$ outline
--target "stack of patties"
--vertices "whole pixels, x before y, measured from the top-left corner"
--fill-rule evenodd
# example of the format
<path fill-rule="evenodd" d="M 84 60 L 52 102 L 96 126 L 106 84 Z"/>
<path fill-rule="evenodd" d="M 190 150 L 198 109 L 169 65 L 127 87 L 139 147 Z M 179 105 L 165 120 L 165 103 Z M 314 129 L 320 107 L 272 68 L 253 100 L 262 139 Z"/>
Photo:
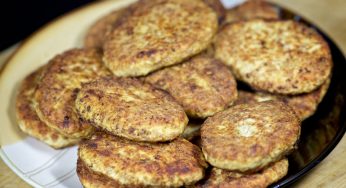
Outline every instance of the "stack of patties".
<path fill-rule="evenodd" d="M 263 1 L 249 1 L 231 10 L 225 10 L 218 0 L 141 0 L 129 6 L 112 12 L 97 20 L 88 30 L 84 43 L 85 49 L 73 49 L 56 56 L 47 65 L 28 76 L 23 82 L 17 98 L 17 115 L 20 127 L 23 131 L 56 148 L 61 148 L 82 141 L 79 146 L 77 168 L 77 174 L 84 187 L 179 187 L 183 186 L 210 187 L 266 187 L 284 177 L 288 170 L 287 156 L 296 148 L 300 133 L 300 124 L 302 120 L 312 115 L 328 89 L 331 76 L 332 63 L 328 45 L 315 31 L 298 22 L 279 20 L 279 14 L 275 7 Z M 236 79 L 251 89 L 238 91 Z"/>
<path fill-rule="evenodd" d="M 235 75 L 236 79 L 250 86 L 251 90 L 240 90 L 238 100 L 235 104 L 257 102 L 272 100 L 280 100 L 292 107 L 300 119 L 303 120 L 313 115 L 328 89 L 330 83 L 332 66 L 333 66 L 329 48 L 327 44 L 321 36 L 313 29 L 292 20 L 280 20 L 278 10 L 272 5 L 260 0 L 253 0 L 245 3 L 233 9 L 227 11 L 226 21 L 225 25 L 215 38 L 214 44 L 215 56 L 229 67 Z"/>
<path fill-rule="evenodd" d="M 226 187 L 257 187 L 266 187 L 284 177 L 288 170 L 288 162 L 285 156 L 291 153 L 295 147 L 300 135 L 300 121 L 291 108 L 279 101 L 267 101 L 255 103 L 236 105 L 209 118 L 203 123 L 201 130 L 201 147 L 206 160 L 213 166 L 205 181 L 200 182 L 197 186 L 204 187 L 213 187 L 217 186 Z"/>
<path fill-rule="evenodd" d="M 188 1 L 182 0 L 144 0 L 136 3 L 122 10 L 122 17 L 116 20 L 102 21 L 118 13 L 112 13 L 103 18 L 92 26 L 84 44 L 96 47 L 102 46 L 104 64 L 115 76 L 101 78 L 84 84 L 78 93 L 75 104 L 77 112 L 83 120 L 90 123 L 100 131 L 89 140 L 81 143 L 79 147 L 77 172 L 84 187 L 176 187 L 193 185 L 204 177 L 207 165 L 200 149 L 182 137 L 192 138 L 199 133 L 200 124 L 208 117 L 227 108 L 237 99 L 236 82 L 230 70 L 225 65 L 213 58 L 200 53 L 208 47 L 217 31 L 218 25 L 218 16 L 207 4 L 199 0 Z M 196 119 L 192 125 L 187 129 L 188 117 Z M 99 41 L 89 45 L 88 41 Z"/>
<path fill-rule="evenodd" d="M 73 49 L 56 56 L 50 60 L 48 64 L 26 77 L 22 83 L 17 96 L 16 107 L 16 113 L 20 129 L 24 132 L 38 139 L 55 148 L 61 148 L 75 144 L 83 138 L 86 138 L 92 134 L 94 128 L 89 124 L 81 119 L 76 112 L 74 103 L 77 93 L 83 82 L 87 82 L 100 76 L 110 75 L 110 72 L 101 64 L 101 55 L 95 50 Z"/>
<path fill-rule="evenodd" d="M 285 158 L 296 146 L 300 133 L 300 122 L 313 114 L 326 93 L 330 83 L 332 64 L 331 56 L 328 46 L 321 36 L 314 30 L 300 23 L 284 20 L 279 20 L 279 14 L 275 7 L 263 1 L 256 0 L 247 2 L 233 9 L 227 11 L 226 20 L 222 29 L 216 36 L 213 44 L 215 57 L 220 60 L 231 69 L 236 79 L 246 85 L 250 90 L 238 90 L 238 98 L 232 107 L 207 119 L 202 126 L 201 133 L 201 145 L 205 158 L 213 167 L 209 172 L 204 180 L 198 183 L 196 187 L 266 187 L 284 177 L 288 170 L 288 162 Z"/>

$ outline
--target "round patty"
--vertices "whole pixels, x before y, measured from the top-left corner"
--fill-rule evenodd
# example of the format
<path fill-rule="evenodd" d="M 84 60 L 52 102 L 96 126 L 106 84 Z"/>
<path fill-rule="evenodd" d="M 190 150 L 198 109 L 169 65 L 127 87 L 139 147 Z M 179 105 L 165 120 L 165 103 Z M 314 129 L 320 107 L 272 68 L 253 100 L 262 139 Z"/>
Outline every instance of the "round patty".
<path fill-rule="evenodd" d="M 50 60 L 34 95 L 34 107 L 39 118 L 50 127 L 69 137 L 77 138 L 89 136 L 93 129 L 91 125 L 80 118 L 76 112 L 74 105 L 77 94 L 83 82 L 88 82 L 101 76 L 105 76 L 111 73 L 105 68 L 101 62 L 101 55 L 95 50 L 72 49 L 54 57 L 54 58 Z"/>
<path fill-rule="evenodd" d="M 258 172 L 247 174 L 239 173 L 216 168 L 212 168 L 210 176 L 206 181 L 197 185 L 196 187 L 201 188 L 227 187 L 248 188 L 256 188 L 254 187 L 263 188 L 268 187 L 268 186 L 284 177 L 288 171 L 288 159 L 283 159 L 270 165 L 264 169 Z"/>
<path fill-rule="evenodd" d="M 331 74 L 331 70 L 333 65 L 328 45 L 318 33 L 312 29 L 300 23 L 292 21 L 274 21 L 252 20 L 250 21 L 238 22 L 228 25 L 217 35 L 215 45 L 215 56 L 221 60 L 230 67 L 237 79 L 245 82 L 255 89 L 280 94 L 297 94 L 311 92 L 325 82 Z"/>
<path fill-rule="evenodd" d="M 204 177 L 204 170 L 207 165 L 199 148 L 182 138 L 178 138 L 171 142 L 167 143 L 154 143 L 136 142 L 114 136 L 103 134 L 96 134 L 89 140 L 81 144 L 79 150 L 79 157 L 90 170 L 108 177 L 118 182 L 123 185 L 146 186 L 156 186 L 161 187 L 165 186 L 176 187 L 193 184 Z"/>
<path fill-rule="evenodd" d="M 212 165 L 219 168 L 230 170 L 235 170 L 243 172 L 248 171 L 258 170 L 290 153 L 295 147 L 300 134 L 300 121 L 291 108 L 279 101 L 268 101 L 257 103 L 236 105 L 207 119 L 202 126 L 201 131 L 202 150 L 207 161 Z"/>
<path fill-rule="evenodd" d="M 138 141 L 148 141 L 152 142 L 172 140 L 182 134 L 188 122 L 188 119 L 182 107 L 169 95 L 161 90 L 155 88 L 149 84 L 141 82 L 133 78 L 126 78 L 108 77 L 84 84 L 77 97 L 76 102 L 76 107 L 81 117 L 91 122 L 97 127 L 119 136 Z"/>
<path fill-rule="evenodd" d="M 19 89 L 18 94 L 16 100 L 16 114 L 17 120 L 19 127 L 22 131 L 35 138 L 43 142 L 56 149 L 61 148 L 75 144 L 79 141 L 79 139 L 69 138 L 61 134 L 57 131 L 49 127 L 39 119 L 33 107 L 32 100 L 35 90 L 37 86 L 37 82 L 39 81 L 43 71 L 44 67 L 42 67 L 37 70 L 29 75 L 23 80 Z"/>
<path fill-rule="evenodd" d="M 329 87 L 330 79 L 327 79 L 325 83 L 321 86 L 312 92 L 298 95 L 276 95 L 267 93 L 259 92 L 253 92 L 238 90 L 238 98 L 235 104 L 252 103 L 267 101 L 272 100 L 280 100 L 291 107 L 295 112 L 298 117 L 302 120 L 304 120 L 314 114 L 317 109 L 318 105 L 322 100 L 326 93 Z"/>
<path fill-rule="evenodd" d="M 259 19 L 278 19 L 280 18 L 279 11 L 276 7 L 267 2 L 263 0 L 249 0 L 251 1 L 247 1 L 240 5 L 234 8 L 230 9 L 226 11 L 226 15 L 224 23 L 229 23 L 238 21 L 249 20 L 258 18 Z"/>
<path fill-rule="evenodd" d="M 163 67 L 179 63 L 183 60 L 200 52 L 208 46 L 217 30 L 218 25 L 217 20 L 217 16 L 213 10 L 200 0 L 142 0 L 133 6 L 130 16 L 122 20 L 120 24 L 108 36 L 104 46 L 104 61 L 106 66 L 117 76 L 141 76 Z"/>
<path fill-rule="evenodd" d="M 167 91 L 176 99 L 179 104 L 181 104 L 188 116 L 196 118 L 205 118 L 225 109 L 237 99 L 237 90 L 236 82 L 230 70 L 220 62 L 215 59 L 203 56 L 197 56 L 181 64 L 163 69 L 153 73 L 146 77 L 145 81 L 150 83 L 159 88 Z"/>

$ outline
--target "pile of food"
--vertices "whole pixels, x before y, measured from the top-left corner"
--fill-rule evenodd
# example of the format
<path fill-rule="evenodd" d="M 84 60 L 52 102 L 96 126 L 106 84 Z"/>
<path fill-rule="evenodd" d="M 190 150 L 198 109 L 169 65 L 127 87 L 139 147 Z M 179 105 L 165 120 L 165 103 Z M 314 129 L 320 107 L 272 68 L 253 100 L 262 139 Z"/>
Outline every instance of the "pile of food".
<path fill-rule="evenodd" d="M 83 49 L 72 49 L 55 56 L 48 63 L 25 78 L 20 87 L 16 103 L 18 124 L 22 131 L 55 148 L 62 148 L 79 143 L 77 172 L 83 187 L 266 187 L 284 177 L 288 170 L 287 156 L 296 148 L 300 133 L 301 121 L 313 115 L 328 89 L 333 65 L 328 45 L 318 33 L 307 26 L 292 20 L 281 20 L 278 10 L 272 5 L 260 0 L 249 1 L 233 9 L 225 10 L 218 0 L 141 0 L 129 6 L 109 13 L 92 25 L 86 35 Z"/>

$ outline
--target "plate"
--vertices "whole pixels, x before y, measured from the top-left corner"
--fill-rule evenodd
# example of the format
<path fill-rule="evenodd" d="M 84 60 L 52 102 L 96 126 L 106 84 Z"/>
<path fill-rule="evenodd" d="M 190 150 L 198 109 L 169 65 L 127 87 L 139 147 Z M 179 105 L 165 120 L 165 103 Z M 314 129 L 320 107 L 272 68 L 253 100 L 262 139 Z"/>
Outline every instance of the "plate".
<path fill-rule="evenodd" d="M 0 134 L 0 156 L 9 167 L 19 176 L 34 187 L 82 187 L 75 172 L 77 155 L 77 146 L 59 150 L 55 150 L 36 140 L 21 133 L 15 121 L 14 108 L 16 93 L 19 84 L 22 79 L 31 72 L 40 66 L 48 62 L 48 60 L 57 54 L 71 48 L 82 46 L 82 40 L 88 27 L 98 18 L 114 9 L 122 8 L 136 0 L 124 1 L 104 1 L 91 4 L 63 16 L 47 25 L 25 40 L 15 53 L 1 70 L 0 81 L 0 123 L 2 127 Z M 333 75 L 331 85 L 326 96 L 318 108 L 316 114 L 302 123 L 302 136 L 297 150 L 289 156 L 290 167 L 288 175 L 271 187 L 280 187 L 290 185 L 309 171 L 327 156 L 337 144 L 344 134 L 346 129 L 345 120 L 346 103 L 345 99 L 346 93 L 346 84 L 341 81 L 346 80 L 346 75 L 342 73 L 346 71 L 346 60 L 337 46 L 325 35 L 319 29 L 297 15 L 284 9 L 280 9 L 283 18 L 293 19 L 306 23 L 320 32 L 329 44 L 331 50 L 334 63 Z"/>

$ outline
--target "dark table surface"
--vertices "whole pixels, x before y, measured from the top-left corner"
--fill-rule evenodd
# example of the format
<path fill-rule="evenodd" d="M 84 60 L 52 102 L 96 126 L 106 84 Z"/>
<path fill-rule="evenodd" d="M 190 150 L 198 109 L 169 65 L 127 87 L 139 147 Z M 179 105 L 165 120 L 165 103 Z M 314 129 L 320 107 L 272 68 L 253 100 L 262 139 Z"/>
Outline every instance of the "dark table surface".
<path fill-rule="evenodd" d="M 1 21 L 0 38 L 0 51 L 1 51 L 18 42 L 22 40 L 28 36 L 36 30 L 51 20 L 59 16 L 76 8 L 91 2 L 95 0 L 5 0 L 0 2 L 0 17 Z"/>

